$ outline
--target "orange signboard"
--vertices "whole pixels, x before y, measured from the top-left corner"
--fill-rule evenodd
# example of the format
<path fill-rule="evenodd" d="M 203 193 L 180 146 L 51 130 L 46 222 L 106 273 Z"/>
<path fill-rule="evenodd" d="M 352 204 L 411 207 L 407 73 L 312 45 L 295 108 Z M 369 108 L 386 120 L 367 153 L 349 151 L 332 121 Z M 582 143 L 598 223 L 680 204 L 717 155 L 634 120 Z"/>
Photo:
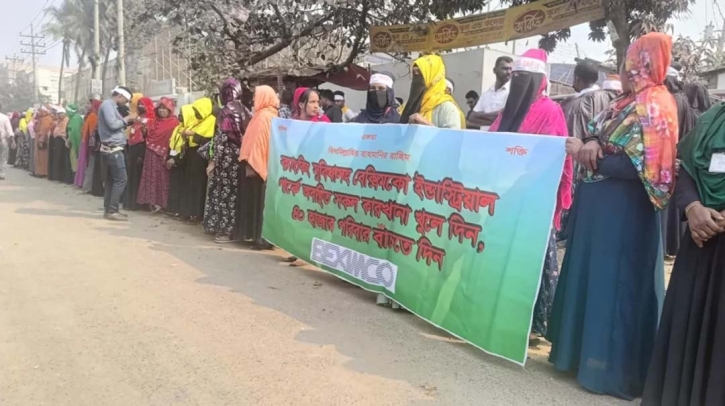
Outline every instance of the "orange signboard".
<path fill-rule="evenodd" d="M 500 42 L 543 34 L 587 22 L 604 18 L 604 10 L 599 0 L 554 0 L 550 1 L 540 1 L 503 10 L 418 25 L 375 26 L 370 29 L 370 44 L 371 52 L 421 52 L 454 49 Z"/>

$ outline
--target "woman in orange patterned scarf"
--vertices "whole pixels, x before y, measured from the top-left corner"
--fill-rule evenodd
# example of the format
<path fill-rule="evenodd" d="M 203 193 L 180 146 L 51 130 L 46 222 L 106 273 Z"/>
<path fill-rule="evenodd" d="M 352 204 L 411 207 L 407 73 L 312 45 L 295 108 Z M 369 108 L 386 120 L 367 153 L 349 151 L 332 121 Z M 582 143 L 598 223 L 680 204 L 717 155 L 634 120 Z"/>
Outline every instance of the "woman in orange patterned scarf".
<path fill-rule="evenodd" d="M 621 74 L 625 93 L 590 123 L 590 136 L 580 140 L 572 137 L 567 140 L 567 153 L 584 166 L 583 181 L 578 187 L 568 226 L 569 243 L 562 268 L 547 336 L 552 343 L 551 361 L 558 370 L 576 373 L 579 383 L 590 391 L 630 400 L 641 395 L 652 351 L 664 293 L 664 272 L 659 213 L 669 202 L 674 186 L 676 147 L 678 132 L 677 111 L 674 99 L 663 84 L 671 58 L 672 38 L 664 34 L 654 33 L 641 37 L 629 47 Z"/>

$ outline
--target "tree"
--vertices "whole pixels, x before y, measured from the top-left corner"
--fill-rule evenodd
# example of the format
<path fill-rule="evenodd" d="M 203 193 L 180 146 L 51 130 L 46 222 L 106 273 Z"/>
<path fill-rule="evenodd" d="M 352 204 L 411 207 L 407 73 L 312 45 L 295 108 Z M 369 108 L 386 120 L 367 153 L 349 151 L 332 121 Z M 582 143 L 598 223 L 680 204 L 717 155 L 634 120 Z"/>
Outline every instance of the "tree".
<path fill-rule="evenodd" d="M 274 61 L 277 67 L 283 66 L 290 69 L 301 69 L 307 67 L 323 67 L 328 70 L 337 70 L 352 63 L 367 50 L 369 29 L 373 25 L 400 24 L 429 21 L 434 13 L 454 14 L 455 10 L 481 11 L 487 1 L 467 1 L 433 2 L 426 0 L 393 1 L 389 0 L 279 0 L 221 0 L 145 0 L 147 10 L 155 10 L 146 17 L 181 27 L 181 33 L 174 39 L 178 49 L 188 46 L 196 81 L 207 84 L 216 83 L 223 76 L 241 76 L 264 61 Z"/>
<path fill-rule="evenodd" d="M 0 102 L 5 111 L 15 111 L 22 112 L 33 106 L 34 102 L 34 93 L 33 86 L 29 79 L 30 75 L 16 75 L 15 80 L 0 85 Z M 46 101 L 44 98 L 41 103 Z"/>

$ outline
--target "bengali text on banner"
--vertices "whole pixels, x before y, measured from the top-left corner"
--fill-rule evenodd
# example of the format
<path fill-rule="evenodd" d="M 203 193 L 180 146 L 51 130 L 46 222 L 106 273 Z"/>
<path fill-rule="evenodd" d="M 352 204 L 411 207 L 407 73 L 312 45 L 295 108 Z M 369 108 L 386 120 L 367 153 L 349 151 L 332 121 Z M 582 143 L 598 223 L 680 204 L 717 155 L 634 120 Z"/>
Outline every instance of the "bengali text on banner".
<path fill-rule="evenodd" d="M 330 124 L 274 119 L 265 200 L 263 236 L 276 246 L 343 279 L 371 291 L 385 294 L 418 316 L 486 351 L 523 365 L 527 355 L 529 332 L 565 156 L 563 138 L 555 137 L 445 129 L 408 125 Z"/>
<path fill-rule="evenodd" d="M 370 29 L 370 44 L 371 52 L 421 52 L 453 49 L 501 42 L 539 35 L 595 20 L 604 19 L 604 10 L 599 0 L 555 0 L 551 1 L 539 1 L 507 9 L 419 25 L 375 26 Z"/>

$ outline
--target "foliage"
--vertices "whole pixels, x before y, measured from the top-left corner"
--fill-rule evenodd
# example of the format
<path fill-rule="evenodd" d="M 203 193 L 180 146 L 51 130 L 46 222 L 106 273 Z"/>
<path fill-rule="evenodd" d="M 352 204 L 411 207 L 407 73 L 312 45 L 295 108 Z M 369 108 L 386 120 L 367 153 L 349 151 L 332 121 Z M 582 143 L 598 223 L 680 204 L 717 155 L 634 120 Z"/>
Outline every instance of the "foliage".
<path fill-rule="evenodd" d="M 714 68 L 725 66 L 725 54 L 717 51 L 719 38 L 711 37 L 705 37 L 697 42 L 688 37 L 679 36 L 676 40 L 673 47 L 673 60 L 679 62 L 683 67 L 682 71 L 686 81 L 694 81 L 698 80 L 701 73 Z"/>
<path fill-rule="evenodd" d="M 0 84 L 0 101 L 4 112 L 11 111 L 25 111 L 34 104 L 34 92 L 28 75 L 17 75 L 16 79 L 12 81 Z M 42 103 L 48 100 L 41 100 Z"/>
<path fill-rule="evenodd" d="M 457 12 L 480 11 L 487 2 L 466 0 L 433 2 L 425 0 L 394 1 L 390 0 L 236 0 L 145 0 L 147 10 L 155 10 L 148 16 L 156 21 L 170 22 L 182 28 L 175 41 L 177 49 L 190 53 L 196 83 L 215 83 L 222 77 L 232 75 L 242 77 L 251 70 L 272 69 L 288 72 L 313 67 L 321 67 L 334 71 L 356 61 L 368 48 L 367 40 L 370 26 L 428 21 L 433 17 L 447 16 Z"/>
<path fill-rule="evenodd" d="M 626 49 L 632 39 L 653 31 L 672 31 L 672 26 L 666 22 L 680 14 L 687 12 L 689 6 L 695 2 L 694 0 L 609 0 L 604 2 L 606 16 L 612 20 L 620 40 L 615 44 L 617 49 L 617 64 L 621 63 Z M 569 40 L 571 33 L 570 29 L 566 28 L 543 36 L 539 43 L 540 47 L 550 52 L 554 50 L 558 42 Z M 604 42 L 607 37 L 605 30 L 607 26 L 605 19 L 590 22 L 590 28 L 589 39 L 596 42 Z M 509 6 L 515 6 L 530 3 L 537 0 L 504 0 L 503 3 Z"/>

